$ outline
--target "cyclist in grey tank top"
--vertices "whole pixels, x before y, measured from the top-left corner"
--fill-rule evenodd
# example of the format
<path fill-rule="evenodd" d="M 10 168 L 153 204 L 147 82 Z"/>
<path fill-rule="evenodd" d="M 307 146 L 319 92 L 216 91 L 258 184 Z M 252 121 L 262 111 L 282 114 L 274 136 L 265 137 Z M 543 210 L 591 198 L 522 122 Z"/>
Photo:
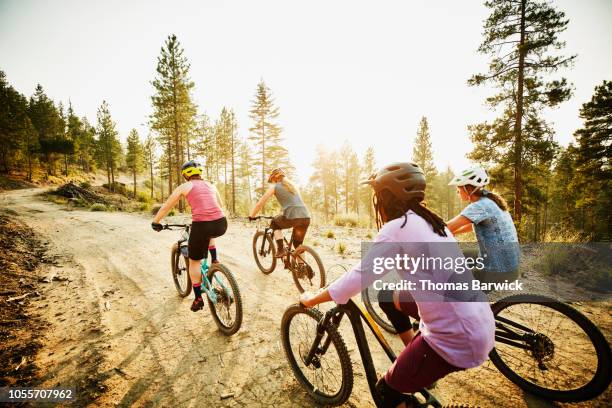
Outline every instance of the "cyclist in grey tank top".
<path fill-rule="evenodd" d="M 282 169 L 278 168 L 273 170 L 269 177 L 268 182 L 272 184 L 257 203 L 249 215 L 250 218 L 254 218 L 261 210 L 270 197 L 275 196 L 281 206 L 283 213 L 275 217 L 271 223 L 271 227 L 274 231 L 274 238 L 278 245 L 277 257 L 284 257 L 286 253 L 283 243 L 282 229 L 293 228 L 291 240 L 292 245 L 296 248 L 302 244 L 310 222 L 310 215 L 297 189 L 286 177 Z"/>

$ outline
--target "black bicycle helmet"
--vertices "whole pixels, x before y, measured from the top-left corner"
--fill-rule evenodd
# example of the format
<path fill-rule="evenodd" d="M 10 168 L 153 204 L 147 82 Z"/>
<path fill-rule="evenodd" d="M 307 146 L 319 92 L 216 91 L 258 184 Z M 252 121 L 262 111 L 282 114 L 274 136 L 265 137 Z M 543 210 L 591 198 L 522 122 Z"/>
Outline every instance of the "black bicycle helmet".
<path fill-rule="evenodd" d="M 383 190 L 389 190 L 398 200 L 405 201 L 409 201 L 415 199 L 419 201 L 423 200 L 425 196 L 426 182 L 424 172 L 417 164 L 408 162 L 403 162 L 399 163 L 393 163 L 383 167 L 374 174 L 367 180 L 362 183 L 369 184 L 377 193 Z"/>

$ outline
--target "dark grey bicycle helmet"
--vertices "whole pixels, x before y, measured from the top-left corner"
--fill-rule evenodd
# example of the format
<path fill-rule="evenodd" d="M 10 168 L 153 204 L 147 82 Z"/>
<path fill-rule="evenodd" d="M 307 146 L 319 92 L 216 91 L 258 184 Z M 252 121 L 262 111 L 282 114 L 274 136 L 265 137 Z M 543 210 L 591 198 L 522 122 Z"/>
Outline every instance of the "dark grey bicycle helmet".
<path fill-rule="evenodd" d="M 409 201 L 415 199 L 419 201 L 423 200 L 425 196 L 426 182 L 424 172 L 417 164 L 409 162 L 403 162 L 399 163 L 393 163 L 383 167 L 374 174 L 367 180 L 362 183 L 368 184 L 377 192 L 384 190 L 389 190 L 398 200 L 405 201 Z"/>

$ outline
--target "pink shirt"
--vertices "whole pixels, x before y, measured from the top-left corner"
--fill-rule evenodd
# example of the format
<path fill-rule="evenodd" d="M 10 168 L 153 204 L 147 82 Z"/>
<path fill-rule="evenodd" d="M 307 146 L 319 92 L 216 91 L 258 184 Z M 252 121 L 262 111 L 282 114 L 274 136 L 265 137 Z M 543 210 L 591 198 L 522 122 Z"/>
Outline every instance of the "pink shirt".
<path fill-rule="evenodd" d="M 489 303 L 485 302 L 420 301 L 415 299 L 420 317 L 420 330 L 425 341 L 442 357 L 449 363 L 461 368 L 469 368 L 478 366 L 487 360 L 489 353 L 494 346 L 495 322 Z M 399 228 L 404 222 L 403 216 L 384 225 L 373 242 L 391 246 L 395 243 L 413 243 L 446 242 L 448 245 L 430 245 L 431 252 L 442 246 L 453 247 L 458 244 L 448 229 L 446 238 L 439 236 L 425 220 L 409 210 L 406 224 L 403 228 Z M 381 277 L 370 272 L 364 272 L 361 262 L 329 286 L 329 292 L 335 303 L 344 304 L 351 297 L 360 293 L 362 289 Z M 400 277 L 407 280 L 416 279 L 401 270 Z M 425 257 L 437 255 L 425 253 Z M 456 251 L 460 251 L 457 245 Z M 419 275 L 418 270 L 415 275 Z"/>
<path fill-rule="evenodd" d="M 222 210 L 218 202 L 215 190 L 208 185 L 204 180 L 191 180 L 192 188 L 186 196 L 188 202 L 191 208 L 192 214 L 192 221 L 213 221 L 222 218 L 224 215 Z"/>

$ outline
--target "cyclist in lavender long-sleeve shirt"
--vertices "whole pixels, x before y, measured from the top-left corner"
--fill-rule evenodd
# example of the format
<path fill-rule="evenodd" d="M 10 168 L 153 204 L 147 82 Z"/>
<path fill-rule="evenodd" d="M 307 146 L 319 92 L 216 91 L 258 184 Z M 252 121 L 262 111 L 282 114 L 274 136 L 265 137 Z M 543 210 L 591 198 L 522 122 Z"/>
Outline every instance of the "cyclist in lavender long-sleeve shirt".
<path fill-rule="evenodd" d="M 404 393 L 412 393 L 430 384 L 452 372 L 481 365 L 487 358 L 494 345 L 494 319 L 486 297 L 477 302 L 434 301 L 421 293 L 414 293 L 413 299 L 407 291 L 401 296 L 394 296 L 394 302 L 381 303 L 381 306 L 400 335 L 406 346 L 384 376 L 378 381 L 377 388 L 387 407 L 399 406 Z M 364 259 L 371 257 L 373 253 L 388 251 L 389 247 L 410 248 L 411 243 L 428 253 L 418 253 L 411 256 L 437 256 L 436 251 L 443 245 L 445 252 L 458 257 L 462 256 L 458 245 L 441 218 L 423 205 L 426 184 L 422 170 L 414 163 L 396 163 L 385 167 L 372 176 L 368 182 L 374 189 L 374 202 L 379 232 L 372 247 Z M 299 301 L 308 308 L 329 300 L 343 305 L 376 278 L 365 272 L 368 262 L 359 263 L 351 270 L 316 295 L 304 294 Z M 420 319 L 420 331 L 415 335 L 408 315 Z M 437 243 L 423 245 L 418 243 Z"/>

